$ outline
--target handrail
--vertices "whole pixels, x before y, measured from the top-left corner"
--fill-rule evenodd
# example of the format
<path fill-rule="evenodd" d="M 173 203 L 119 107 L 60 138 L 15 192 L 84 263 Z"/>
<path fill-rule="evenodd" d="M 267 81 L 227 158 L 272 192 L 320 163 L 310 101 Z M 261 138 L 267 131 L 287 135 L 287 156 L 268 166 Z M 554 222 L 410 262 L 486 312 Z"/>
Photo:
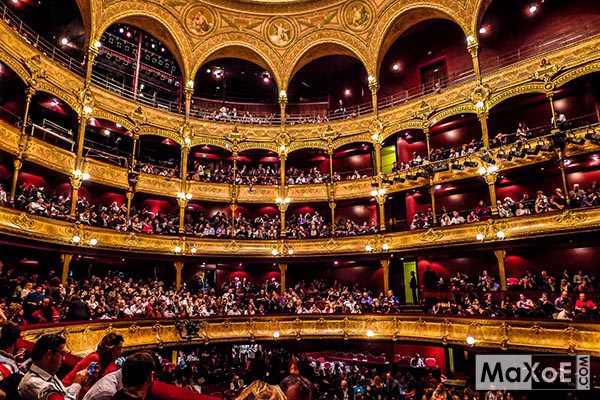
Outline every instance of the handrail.
<path fill-rule="evenodd" d="M 586 23 L 560 36 L 555 37 L 551 40 L 530 45 L 496 57 L 490 60 L 481 59 L 481 70 L 483 75 L 491 71 L 561 48 L 578 43 L 600 32 L 600 26 L 596 26 Z M 45 39 L 41 37 L 25 24 L 9 9 L 7 5 L 3 4 L 0 9 L 1 17 L 5 23 L 21 35 L 31 45 L 37 48 L 45 55 L 79 76 L 83 76 L 85 71 L 83 63 L 69 56 Z M 373 105 L 368 102 L 347 109 L 347 115 L 328 109 L 327 118 L 320 120 L 307 120 L 301 115 L 290 115 L 287 124 L 306 123 L 321 123 L 363 115 L 372 111 Z M 379 110 L 392 107 L 400 103 L 409 101 L 435 91 L 435 88 L 413 87 L 397 93 L 378 99 Z M 180 102 L 163 99 L 155 99 L 137 98 L 138 102 L 153 107 L 180 114 L 184 113 L 184 108 Z M 439 90 L 474 79 L 473 69 L 471 67 L 455 72 L 440 86 Z M 107 77 L 93 70 L 92 79 L 94 83 L 120 94 L 127 93 L 122 97 L 133 98 L 131 91 L 125 88 L 110 84 Z M 272 123 L 277 123 L 274 119 Z"/>

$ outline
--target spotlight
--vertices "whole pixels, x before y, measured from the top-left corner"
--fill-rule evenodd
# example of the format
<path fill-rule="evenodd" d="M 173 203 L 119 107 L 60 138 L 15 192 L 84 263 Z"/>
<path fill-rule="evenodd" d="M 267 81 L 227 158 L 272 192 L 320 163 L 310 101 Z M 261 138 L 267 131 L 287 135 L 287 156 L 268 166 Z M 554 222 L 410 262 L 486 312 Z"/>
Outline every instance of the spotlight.
<path fill-rule="evenodd" d="M 424 171 L 420 171 L 415 174 L 417 178 L 421 178 L 428 179 L 430 175 L 426 172 Z"/>
<path fill-rule="evenodd" d="M 191 252 L 192 254 L 196 254 L 197 253 L 197 249 L 196 247 L 192 247 Z"/>
<path fill-rule="evenodd" d="M 291 255 L 290 256 L 294 254 L 294 250 L 290 248 L 291 249 L 288 249 L 287 253 L 289 254 L 287 255 Z"/>
<path fill-rule="evenodd" d="M 480 34 L 483 34 L 487 33 L 487 30 L 485 26 L 483 27 L 481 27 L 479 31 Z"/>
<path fill-rule="evenodd" d="M 366 331 L 366 336 L 370 338 L 371 338 L 375 335 L 373 330 L 370 329 Z"/>
<path fill-rule="evenodd" d="M 351 93 L 350 89 L 345 89 L 344 94 L 346 96 L 350 96 L 351 94 Z"/>
<path fill-rule="evenodd" d="M 404 183 L 405 181 L 405 179 L 403 177 L 399 176 L 395 176 L 393 179 L 394 183 Z"/>
<path fill-rule="evenodd" d="M 477 162 L 473 161 L 466 161 L 462 164 L 464 164 L 464 167 L 475 168 L 479 165 Z M 489 160 L 492 161 L 492 163 L 487 162 L 490 164 L 494 163 L 493 162 L 494 160 L 490 158 Z"/>
<path fill-rule="evenodd" d="M 433 172 L 442 172 L 450 170 L 450 167 L 448 163 L 441 163 L 443 164 L 438 164 L 433 167 Z"/>
<path fill-rule="evenodd" d="M 495 164 L 495 160 L 488 155 L 487 154 L 483 156 L 482 159 L 485 163 L 493 165 Z"/>
<path fill-rule="evenodd" d="M 532 13 L 532 15 L 536 13 L 538 9 L 536 5 L 534 4 L 530 6 L 528 10 L 531 15 Z"/>
<path fill-rule="evenodd" d="M 566 142 L 577 145 L 581 145 L 585 144 L 585 139 L 581 138 L 578 138 L 574 136 L 569 136 L 566 138 Z"/>
<path fill-rule="evenodd" d="M 524 157 L 525 159 L 525 153 L 522 151 L 513 150 L 508 153 L 514 157 L 523 159 Z"/>
<path fill-rule="evenodd" d="M 119 33 L 123 34 L 124 32 L 124 28 L 121 27 L 119 30 Z"/>
<path fill-rule="evenodd" d="M 393 64 L 392 69 L 394 71 L 399 71 L 400 69 L 400 65 L 398 63 L 394 63 L 396 64 Z"/>
<path fill-rule="evenodd" d="M 466 339 L 466 343 L 471 346 L 475 344 L 476 341 L 474 337 L 470 336 L 469 335 Z"/>
<path fill-rule="evenodd" d="M 524 152 L 528 155 L 538 155 L 540 150 L 538 145 L 534 147 L 528 147 L 524 149 Z"/>
<path fill-rule="evenodd" d="M 600 135 L 596 133 L 587 133 L 585 136 L 585 138 L 589 140 L 598 144 L 599 141 L 600 143 Z"/>
<path fill-rule="evenodd" d="M 69 40 L 65 37 L 64 36 L 61 40 L 61 43 L 63 46 L 68 44 L 69 42 Z"/>
<path fill-rule="evenodd" d="M 465 165 L 460 163 L 455 163 L 450 167 L 454 170 L 465 170 Z M 466 162 L 465 163 L 466 165 Z"/>

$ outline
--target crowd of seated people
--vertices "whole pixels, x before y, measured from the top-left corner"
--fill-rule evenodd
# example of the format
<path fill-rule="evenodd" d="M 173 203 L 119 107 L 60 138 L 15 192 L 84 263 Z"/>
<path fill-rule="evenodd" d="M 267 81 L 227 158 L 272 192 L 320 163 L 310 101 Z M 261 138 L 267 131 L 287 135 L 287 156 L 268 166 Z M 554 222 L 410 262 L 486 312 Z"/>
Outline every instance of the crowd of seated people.
<path fill-rule="evenodd" d="M 23 182 L 17 189 L 14 206 L 15 208 L 26 211 L 32 214 L 56 219 L 65 220 L 69 218 L 71 203 L 71 197 L 69 192 L 59 193 L 55 191 L 51 191 L 42 186 L 28 185 Z"/>
<path fill-rule="evenodd" d="M 451 211 L 444 205 L 441 208 L 440 212 L 437 217 L 438 225 L 441 226 L 446 226 L 459 225 L 467 223 L 473 223 L 490 218 L 492 213 L 490 207 L 486 205 L 484 201 L 480 200 L 475 209 L 460 211 L 455 210 Z M 410 226 L 410 230 L 430 228 L 434 226 L 434 220 L 431 208 L 428 208 L 428 212 L 417 211 L 413 217 Z"/>
<path fill-rule="evenodd" d="M 180 178 L 179 167 L 171 162 L 165 163 L 159 165 L 155 163 L 152 164 L 148 163 L 138 162 L 137 166 L 140 172 L 170 178 Z"/>
<path fill-rule="evenodd" d="M 246 124 L 267 125 L 279 124 L 281 122 L 280 115 L 271 112 L 260 115 L 249 111 L 238 111 L 236 107 L 231 107 L 223 106 L 219 109 L 197 108 L 192 104 L 191 112 L 192 116 L 209 121 Z M 286 113 L 286 123 L 291 125 L 298 124 L 314 124 L 328 122 L 329 118 L 326 112 L 317 112 L 310 115 L 309 114 L 292 116 Z M 356 117 L 357 113 L 349 113 L 346 118 Z"/>

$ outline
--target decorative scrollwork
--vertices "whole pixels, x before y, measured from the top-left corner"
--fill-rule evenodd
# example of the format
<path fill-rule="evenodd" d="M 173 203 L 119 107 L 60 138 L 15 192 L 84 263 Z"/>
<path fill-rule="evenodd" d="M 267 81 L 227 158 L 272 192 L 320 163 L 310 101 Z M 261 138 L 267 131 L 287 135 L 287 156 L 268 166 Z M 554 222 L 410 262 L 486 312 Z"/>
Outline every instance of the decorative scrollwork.
<path fill-rule="evenodd" d="M 576 352 L 577 344 L 578 344 L 576 340 L 575 339 L 575 335 L 576 335 L 578 331 L 571 323 L 564 331 L 567 337 L 566 342 L 568 349 L 569 354 L 572 354 Z"/>
<path fill-rule="evenodd" d="M 554 223 L 569 226 L 573 226 L 586 220 L 587 216 L 583 213 L 575 212 L 568 210 L 558 215 L 557 215 L 552 219 Z"/>
<path fill-rule="evenodd" d="M 535 334 L 539 334 L 543 332 L 544 330 L 539 324 L 535 323 L 534 324 L 531 328 L 531 332 Z"/>
<path fill-rule="evenodd" d="M 11 220 L 12 223 L 22 229 L 27 230 L 31 230 L 35 227 L 36 222 L 30 218 L 27 214 L 23 212 L 18 215 L 19 216 L 14 216 Z"/>
<path fill-rule="evenodd" d="M 133 325 L 129 326 L 129 333 L 134 334 L 138 332 L 140 328 L 137 324 L 134 323 Z"/>
<path fill-rule="evenodd" d="M 444 236 L 444 233 L 440 230 L 438 230 L 431 228 L 426 231 L 422 233 L 419 235 L 419 239 L 422 241 L 428 242 L 432 242 L 441 240 Z"/>
<path fill-rule="evenodd" d="M 442 323 L 443 333 L 441 339 L 443 344 L 446 345 L 448 341 L 450 334 L 452 323 L 452 322 L 447 319 L 444 319 Z"/>

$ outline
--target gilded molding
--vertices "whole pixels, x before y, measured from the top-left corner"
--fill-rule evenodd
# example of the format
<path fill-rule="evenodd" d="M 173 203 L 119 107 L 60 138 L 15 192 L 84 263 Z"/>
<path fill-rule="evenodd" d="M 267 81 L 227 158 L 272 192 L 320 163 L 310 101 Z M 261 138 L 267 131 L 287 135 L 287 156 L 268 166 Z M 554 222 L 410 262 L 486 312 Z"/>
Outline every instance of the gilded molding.
<path fill-rule="evenodd" d="M 368 340 L 399 341 L 465 346 L 465 338 L 470 335 L 476 339 L 475 347 L 516 351 L 589 354 L 598 357 L 600 353 L 597 344 L 600 340 L 600 332 L 594 323 L 575 323 L 568 321 L 549 320 L 529 321 L 525 320 L 479 319 L 456 317 L 389 315 L 320 315 L 261 316 L 245 317 L 220 317 L 197 319 L 200 337 L 190 340 L 181 338 L 175 326 L 175 321 L 170 319 L 154 320 L 101 321 L 75 325 L 61 325 L 23 330 L 23 339 L 33 341 L 47 333 L 57 333 L 66 337 L 68 350 L 76 355 L 85 356 L 95 349 L 97 344 L 108 330 L 125 336 L 124 346 L 126 350 L 163 346 L 167 347 L 198 343 L 217 343 L 230 342 L 245 343 L 257 341 L 294 340 L 366 340 L 366 330 L 373 330 L 374 336 Z M 275 329 L 281 334 L 277 339 L 273 335 Z"/>

